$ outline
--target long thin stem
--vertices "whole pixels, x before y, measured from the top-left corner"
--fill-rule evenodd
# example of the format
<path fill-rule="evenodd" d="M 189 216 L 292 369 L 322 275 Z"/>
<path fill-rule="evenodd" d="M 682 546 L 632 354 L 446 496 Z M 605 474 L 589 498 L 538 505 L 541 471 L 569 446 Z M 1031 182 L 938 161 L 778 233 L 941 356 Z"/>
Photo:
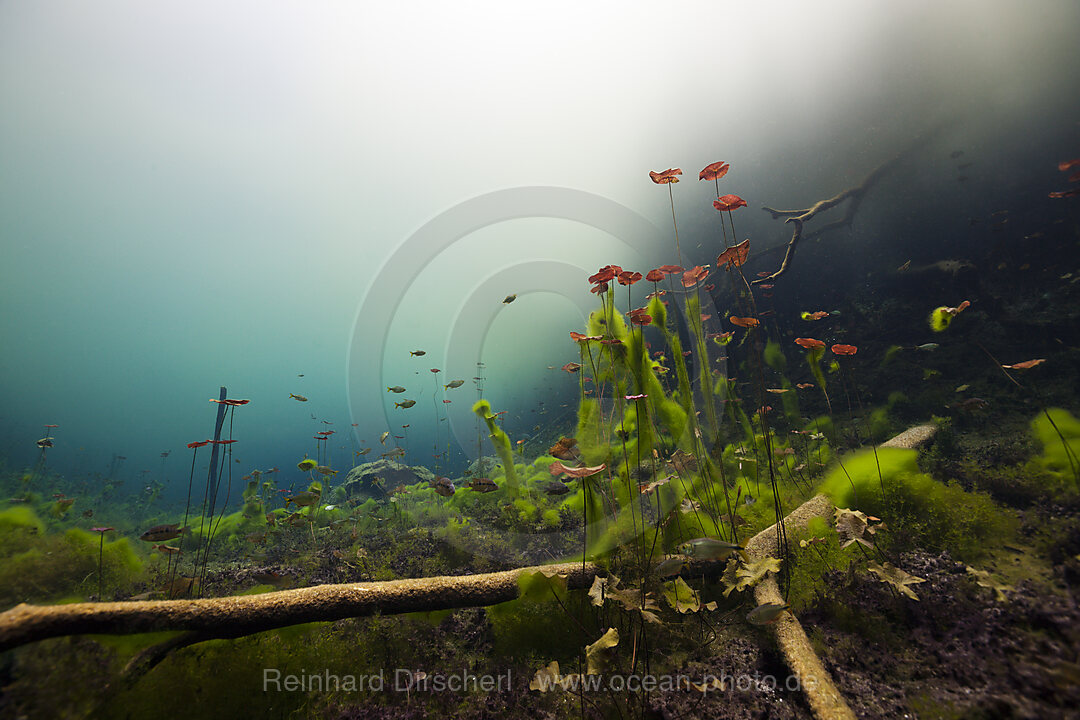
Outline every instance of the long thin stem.
<path fill-rule="evenodd" d="M 98 601 L 100 602 L 104 601 L 103 594 L 103 577 L 102 573 L 103 565 L 103 552 L 104 532 L 100 532 L 99 549 L 99 570 L 98 574 L 99 578 L 99 586 Z"/>
<path fill-rule="evenodd" d="M 669 197 L 672 213 L 677 257 L 679 265 L 682 266 L 681 251 L 679 242 L 677 224 L 673 198 L 672 184 L 668 182 L 669 193 Z"/>

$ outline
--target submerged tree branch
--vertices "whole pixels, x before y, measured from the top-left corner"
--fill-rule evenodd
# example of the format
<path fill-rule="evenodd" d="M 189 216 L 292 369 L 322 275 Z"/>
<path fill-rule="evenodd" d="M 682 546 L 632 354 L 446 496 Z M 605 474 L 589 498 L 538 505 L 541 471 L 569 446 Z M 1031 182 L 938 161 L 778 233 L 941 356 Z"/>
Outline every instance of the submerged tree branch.
<path fill-rule="evenodd" d="M 792 613 L 782 613 L 779 620 L 768 626 L 773 633 L 790 669 L 798 679 L 816 720 L 855 720 L 855 715 L 845 701 L 818 657 L 799 621 Z M 817 495 L 801 505 L 782 521 L 788 531 L 804 528 L 813 517 L 832 518 L 835 508 L 825 495 Z M 769 556 L 771 549 L 775 548 L 778 523 L 756 535 L 746 545 L 747 554 L 755 561 Z M 771 574 L 754 588 L 754 597 L 759 605 L 768 603 L 785 604 L 775 576 Z"/>
<path fill-rule="evenodd" d="M 396 614 L 493 605 L 519 597 L 518 579 L 523 575 L 539 572 L 566 576 L 569 589 L 588 588 L 596 575 L 606 573 L 594 564 L 576 562 L 520 568 L 501 572 L 462 576 L 445 576 L 377 582 L 315 586 L 247 596 L 202 599 L 69 604 L 52 606 L 19 605 L 0 614 L 0 652 L 51 637 L 93 633 L 126 634 L 165 631 L 190 631 L 201 634 L 202 639 L 233 638 L 292 625 L 379 614 Z"/>
<path fill-rule="evenodd" d="M 784 218 L 784 222 L 794 224 L 792 237 L 787 243 L 784 257 L 780 266 L 776 271 L 766 276 L 754 279 L 750 284 L 772 283 L 789 269 L 800 240 L 816 238 L 837 229 L 850 226 L 859 207 L 867 192 L 898 162 L 919 147 L 939 129 L 937 127 L 919 138 L 904 150 L 882 163 L 868 174 L 858 185 L 845 189 L 832 197 L 818 202 L 807 208 L 792 210 L 778 210 L 764 205 L 762 209 L 771 214 L 773 219 Z M 843 216 L 803 236 L 804 225 L 821 214 L 850 199 Z"/>

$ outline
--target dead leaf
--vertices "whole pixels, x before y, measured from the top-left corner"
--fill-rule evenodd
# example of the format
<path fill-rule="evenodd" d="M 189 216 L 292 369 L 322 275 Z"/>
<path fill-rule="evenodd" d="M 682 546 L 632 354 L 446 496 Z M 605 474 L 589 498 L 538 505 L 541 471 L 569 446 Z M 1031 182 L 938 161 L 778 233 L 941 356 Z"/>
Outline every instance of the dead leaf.
<path fill-rule="evenodd" d="M 966 570 L 980 587 L 991 589 L 995 592 L 995 600 L 1001 602 L 1005 602 L 1008 598 L 1006 593 L 1014 590 L 1013 586 L 998 582 L 993 577 L 988 571 L 978 570 L 970 566 L 966 566 Z"/>
<path fill-rule="evenodd" d="M 553 660 L 550 664 L 542 668 L 536 672 L 529 686 L 529 690 L 537 690 L 541 692 L 546 692 L 560 683 L 559 667 L 559 663 Z"/>
<path fill-rule="evenodd" d="M 612 575 L 607 577 L 596 576 L 588 594 L 593 605 L 599 607 L 603 605 L 605 600 L 605 596 L 609 593 L 609 588 L 613 589 L 618 585 L 619 581 L 617 577 Z"/>
<path fill-rule="evenodd" d="M 683 614 L 698 612 L 703 609 L 708 610 L 716 610 L 716 602 L 701 603 L 699 594 L 684 581 L 680 576 L 674 580 L 663 583 L 663 595 L 669 606 Z"/>
<path fill-rule="evenodd" d="M 877 575 L 880 581 L 892 585 L 897 591 L 914 600 L 919 601 L 918 596 L 907 586 L 924 582 L 927 580 L 909 574 L 887 562 L 882 565 L 872 562 L 868 566 L 869 571 Z"/>
<path fill-rule="evenodd" d="M 602 606 L 608 599 L 616 602 L 628 611 L 639 612 L 644 620 L 658 624 L 663 624 L 658 614 L 660 608 L 653 593 L 647 593 L 643 598 L 640 588 L 619 588 L 620 581 L 615 575 L 610 575 L 606 578 L 596 577 L 588 594 L 594 606 Z"/>
<path fill-rule="evenodd" d="M 837 508 L 835 516 L 835 524 L 840 540 L 840 548 L 845 548 L 857 541 L 868 548 L 874 547 L 872 543 L 864 538 L 869 526 L 869 518 L 863 512 L 849 509 Z"/>
<path fill-rule="evenodd" d="M 619 643 L 619 634 L 616 628 L 609 628 L 597 641 L 585 648 L 587 663 L 587 674 L 592 675 L 601 673 L 611 658 L 611 650 Z"/>

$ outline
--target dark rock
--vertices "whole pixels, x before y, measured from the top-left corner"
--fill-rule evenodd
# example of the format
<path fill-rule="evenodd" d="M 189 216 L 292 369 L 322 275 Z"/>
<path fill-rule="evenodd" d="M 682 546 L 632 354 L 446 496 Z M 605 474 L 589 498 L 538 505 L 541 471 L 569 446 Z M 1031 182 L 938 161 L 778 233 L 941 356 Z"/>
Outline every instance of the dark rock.
<path fill-rule="evenodd" d="M 418 482 L 431 483 L 437 478 L 428 468 L 417 466 L 409 466 L 386 459 L 381 459 L 374 462 L 362 464 L 349 471 L 343 486 L 349 498 L 361 500 L 372 497 L 381 498 L 400 485 L 412 485 Z"/>

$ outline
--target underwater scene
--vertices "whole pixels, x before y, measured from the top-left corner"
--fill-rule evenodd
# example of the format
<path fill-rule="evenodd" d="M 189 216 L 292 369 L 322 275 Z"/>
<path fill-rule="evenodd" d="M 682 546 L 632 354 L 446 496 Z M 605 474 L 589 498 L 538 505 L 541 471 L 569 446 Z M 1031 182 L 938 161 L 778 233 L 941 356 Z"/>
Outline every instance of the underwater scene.
<path fill-rule="evenodd" d="M 1080 700 L 1080 7 L 1073 0 L 954 2 L 603 3 L 77 2 L 0 3 L 0 718 L 42 718 L 601 718 L 630 719 L 1071 718 Z"/>

